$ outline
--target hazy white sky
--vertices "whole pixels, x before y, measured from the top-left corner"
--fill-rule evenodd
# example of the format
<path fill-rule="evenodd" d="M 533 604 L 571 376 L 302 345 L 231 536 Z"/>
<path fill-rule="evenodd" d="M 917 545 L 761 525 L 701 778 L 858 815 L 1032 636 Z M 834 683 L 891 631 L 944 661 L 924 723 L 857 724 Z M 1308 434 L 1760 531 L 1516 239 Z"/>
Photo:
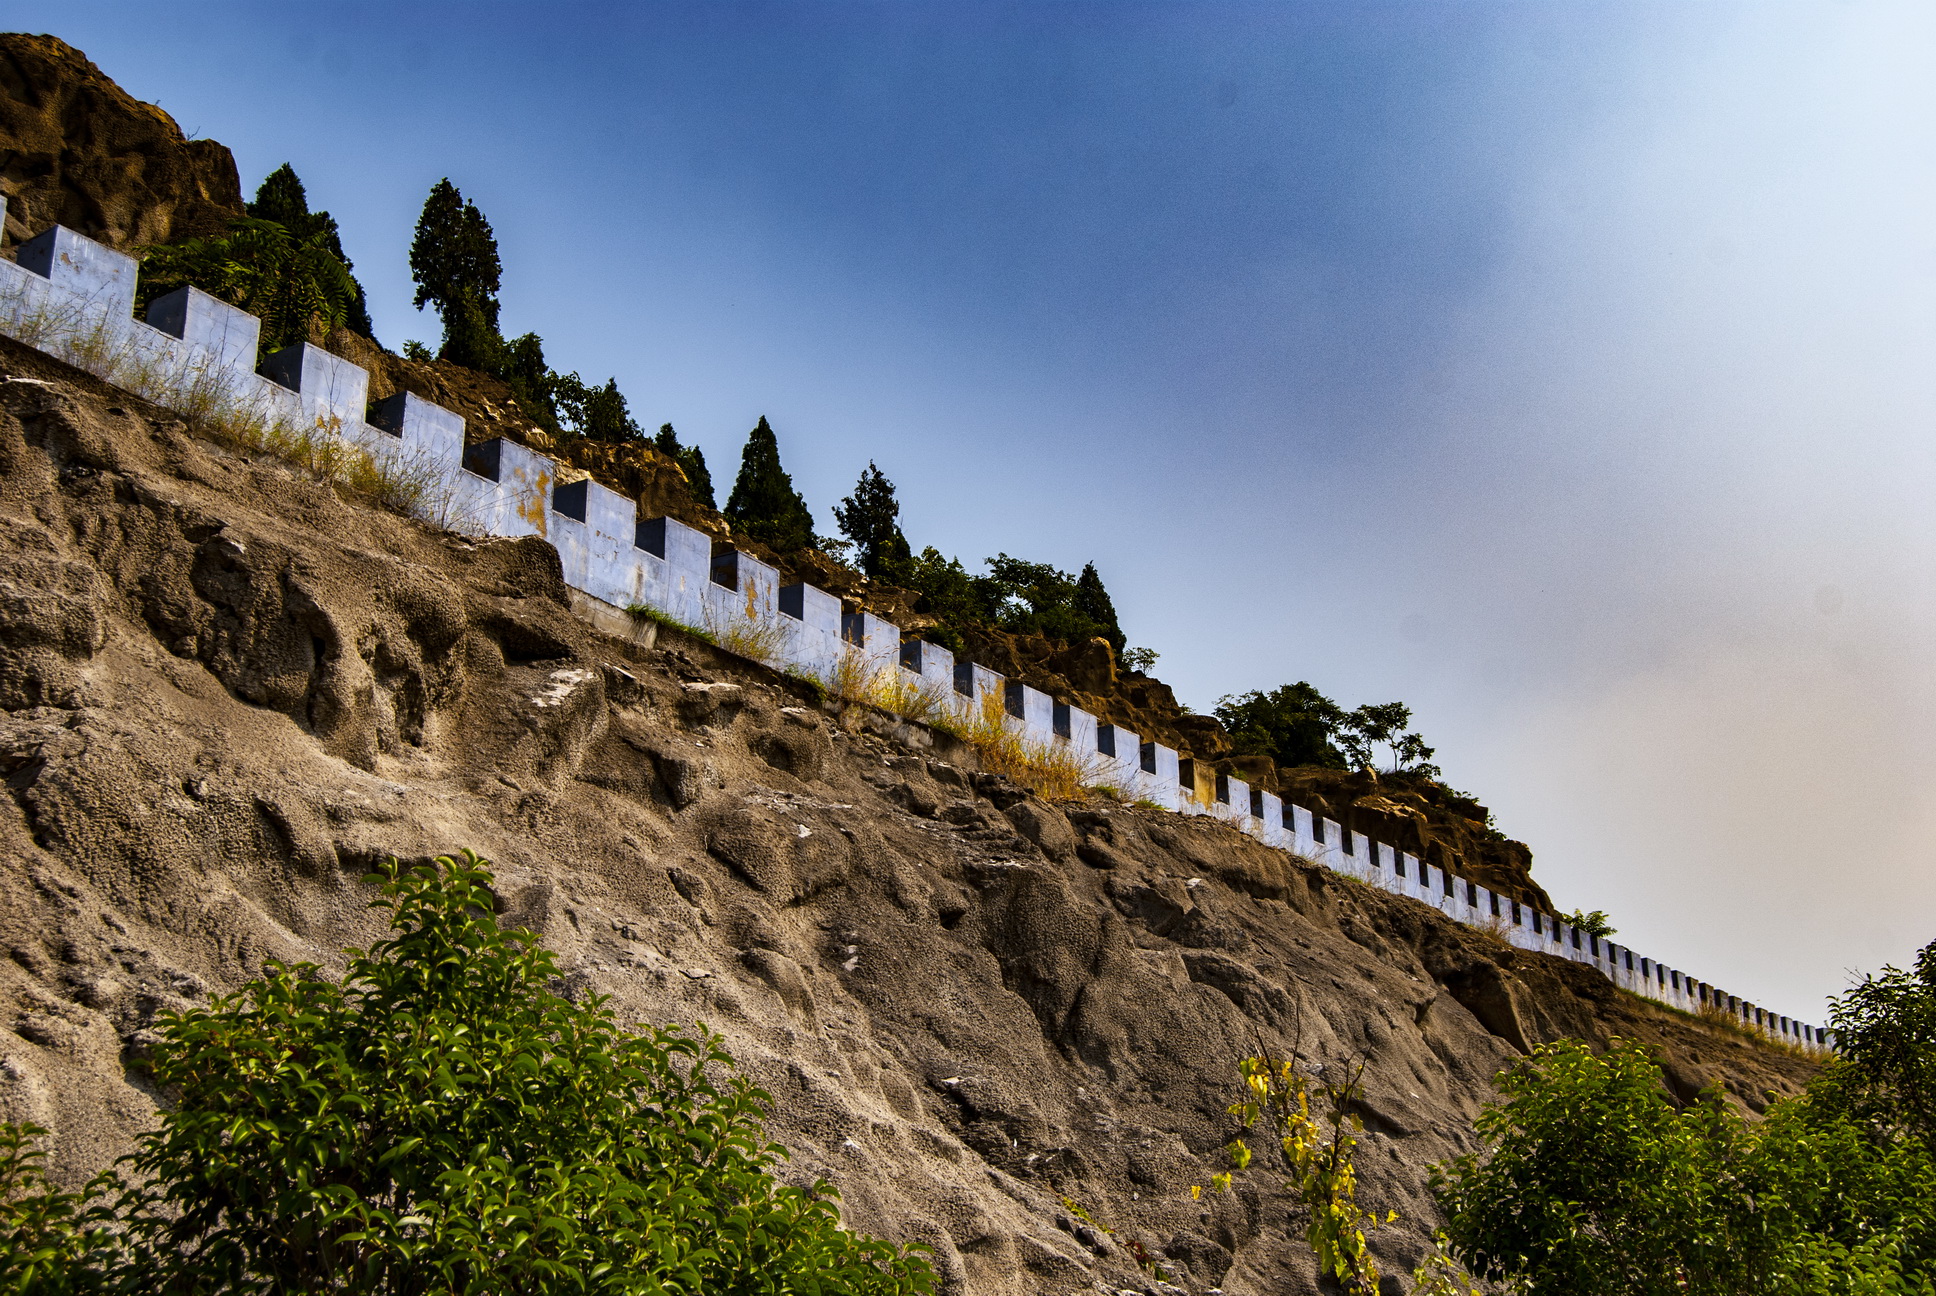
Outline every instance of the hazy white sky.
<path fill-rule="evenodd" d="M 425 190 L 446 173 L 494 220 L 506 260 L 506 326 L 540 331 L 557 366 L 618 378 L 642 423 L 674 422 L 729 477 L 746 429 L 764 412 L 820 521 L 871 457 L 901 486 L 910 538 L 974 560 L 998 551 L 1103 570 L 1131 637 L 1163 653 L 1159 672 L 1201 709 L 1225 693 L 1305 678 L 1347 703 L 1405 699 L 1453 783 L 1487 799 L 1561 905 L 1606 908 L 1634 946 L 1783 1012 L 1814 1018 L 1851 970 L 1904 961 L 1936 934 L 1931 801 L 1936 775 L 1931 433 L 1936 397 L 1936 8 L 1925 3 L 977 5 L 338 6 L 327 13 L 246 6 L 0 5 L 9 26 L 64 35 L 131 90 L 236 150 L 247 186 L 287 159 L 340 220 L 386 342 L 436 335 L 408 306 L 407 238 Z"/>

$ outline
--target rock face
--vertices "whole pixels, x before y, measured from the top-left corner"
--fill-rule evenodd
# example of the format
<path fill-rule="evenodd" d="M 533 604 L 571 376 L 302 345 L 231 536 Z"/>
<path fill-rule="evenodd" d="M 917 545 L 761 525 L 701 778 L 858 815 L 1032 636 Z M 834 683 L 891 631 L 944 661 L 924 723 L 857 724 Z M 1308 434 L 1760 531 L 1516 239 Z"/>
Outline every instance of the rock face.
<path fill-rule="evenodd" d="M 600 635 L 570 614 L 555 552 L 538 540 L 477 544 L 353 506 L 274 463 L 243 460 L 189 436 L 179 421 L 9 342 L 0 342 L 0 774 L 0 1116 L 50 1126 L 55 1173 L 70 1183 L 111 1162 L 155 1113 L 144 1065 L 158 1013 L 237 986 L 273 955 L 341 968 L 341 948 L 376 936 L 362 874 L 384 855 L 416 859 L 469 844 L 495 860 L 503 919 L 539 931 L 575 990 L 608 993 L 629 1020 L 710 1022 L 775 1101 L 769 1131 L 794 1152 L 788 1175 L 836 1182 L 850 1224 L 931 1247 L 949 1293 L 1061 1293 L 1092 1284 L 1158 1291 L 1131 1251 L 1141 1246 L 1188 1292 L 1317 1292 L 1299 1221 L 1262 1165 L 1195 1202 L 1187 1190 L 1223 1168 L 1238 1059 L 1262 1045 L 1328 1070 L 1365 1062 L 1362 1200 L 1403 1219 L 1374 1238 L 1388 1268 L 1410 1268 L 1434 1223 L 1424 1168 L 1470 1146 L 1470 1124 L 1499 1068 L 1545 1038 L 1635 1036 L 1660 1045 L 1680 1095 L 1715 1080 L 1750 1108 L 1803 1082 L 1810 1065 L 1621 994 L 1587 968 L 1493 944 L 1421 905 L 1344 881 L 1213 824 L 1103 802 L 1055 807 L 976 769 L 972 753 L 874 712 L 830 712 L 805 687 L 667 630 L 651 644 Z M 1115 1233 L 1099 1233 L 1062 1205 L 1067 1197 Z"/>
<path fill-rule="evenodd" d="M 189 140 L 164 110 L 135 99 L 98 70 L 82 53 L 55 37 L 0 33 L 0 184 L 8 196 L 6 243 L 14 244 L 58 223 L 122 250 L 221 232 L 244 209 L 235 162 L 227 147 L 210 140 Z"/>

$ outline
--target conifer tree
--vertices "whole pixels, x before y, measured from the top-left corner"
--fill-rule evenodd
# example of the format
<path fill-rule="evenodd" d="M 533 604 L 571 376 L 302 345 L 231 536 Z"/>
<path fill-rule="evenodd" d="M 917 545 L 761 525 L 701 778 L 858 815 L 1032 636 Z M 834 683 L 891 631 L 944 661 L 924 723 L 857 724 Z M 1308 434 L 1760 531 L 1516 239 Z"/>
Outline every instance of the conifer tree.
<path fill-rule="evenodd" d="M 905 569 L 911 557 L 910 548 L 898 523 L 899 508 L 893 485 L 870 459 L 868 467 L 859 478 L 853 493 L 833 509 L 839 530 L 853 543 L 863 571 L 871 578 L 891 577 Z"/>
<path fill-rule="evenodd" d="M 1113 603 L 1092 563 L 1087 563 L 1077 581 L 1072 602 L 1075 613 L 1098 627 L 1097 633 L 1108 641 L 1115 652 L 1120 655 L 1126 647 L 1126 637 L 1120 627 Z"/>
<path fill-rule="evenodd" d="M 723 514 L 735 530 L 784 554 L 812 547 L 815 541 L 813 518 L 802 496 L 794 489 L 789 474 L 782 468 L 775 435 L 763 415 L 744 446 L 739 473 Z"/>
<path fill-rule="evenodd" d="M 713 485 L 703 452 L 698 446 L 682 446 L 671 424 L 665 423 L 654 440 L 655 447 L 675 461 L 686 475 L 691 495 L 695 501 L 710 509 L 717 509 Z"/>
<path fill-rule="evenodd" d="M 501 265 L 493 231 L 483 214 L 446 177 L 432 187 L 422 210 L 410 251 L 410 265 L 417 287 L 413 302 L 416 307 L 434 304 L 444 325 L 443 359 L 496 374 L 504 367 L 504 344 L 498 330 Z"/>
<path fill-rule="evenodd" d="M 321 234 L 326 248 L 342 262 L 346 272 L 353 272 L 353 263 L 343 250 L 338 224 L 328 211 L 311 212 L 307 203 L 305 188 L 290 164 L 285 162 L 265 178 L 252 201 L 245 206 L 248 216 L 281 224 L 297 242 Z M 343 326 L 363 336 L 374 338 L 374 329 L 368 313 L 364 291 L 352 273 L 350 281 L 355 288 L 355 294 L 347 307 Z"/>
<path fill-rule="evenodd" d="M 559 396 L 564 387 L 563 377 L 550 370 L 543 351 L 542 339 L 534 333 L 528 333 L 506 342 L 504 350 L 504 363 L 499 375 L 512 389 L 521 407 L 542 429 L 555 438 L 562 437 L 559 409 Z"/>

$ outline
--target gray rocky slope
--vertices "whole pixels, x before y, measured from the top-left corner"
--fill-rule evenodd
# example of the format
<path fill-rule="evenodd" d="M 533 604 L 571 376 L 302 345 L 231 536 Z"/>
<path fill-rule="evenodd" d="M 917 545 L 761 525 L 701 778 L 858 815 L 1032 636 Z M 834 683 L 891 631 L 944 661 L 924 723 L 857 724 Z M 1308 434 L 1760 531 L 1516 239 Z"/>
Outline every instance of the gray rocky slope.
<path fill-rule="evenodd" d="M 977 772 L 972 752 L 868 710 L 827 708 L 799 684 L 670 632 L 650 646 L 600 633 L 570 614 L 554 551 L 538 540 L 476 544 L 352 504 L 279 465 L 236 457 L 190 435 L 178 420 L 12 343 L 0 342 L 0 763 L 9 789 L 0 827 L 0 1116 L 48 1125 L 55 1173 L 70 1183 L 111 1162 L 155 1116 L 142 1065 L 157 1013 L 239 985 L 272 956 L 341 966 L 341 949 L 376 937 L 362 875 L 380 857 L 422 858 L 469 845 L 496 861 L 505 919 L 541 932 L 576 990 L 609 994 L 626 1020 L 709 1022 L 775 1100 L 769 1131 L 794 1152 L 787 1174 L 837 1183 L 853 1226 L 933 1247 L 947 1290 L 1010 1294 L 1155 1287 L 1125 1248 L 1140 1243 L 1181 1289 L 1234 1293 L 1318 1291 L 1296 1218 L 1261 1168 L 1194 1202 L 1187 1189 L 1224 1167 L 1238 1059 L 1262 1045 L 1329 1069 L 1366 1061 L 1361 1199 L 1403 1217 L 1374 1240 L 1388 1268 L 1410 1269 L 1434 1221 L 1425 1167 L 1471 1146 L 1470 1124 L 1499 1069 L 1542 1038 L 1638 1036 L 1659 1044 L 1681 1096 L 1715 1079 L 1751 1108 L 1806 1079 L 1808 1063 L 1625 996 L 1586 968 L 1506 949 L 1416 903 L 1348 883 L 1212 823 L 1101 802 L 1059 807 Z M 1113 1241 L 1071 1216 L 1065 1196 L 1116 1233 Z"/>

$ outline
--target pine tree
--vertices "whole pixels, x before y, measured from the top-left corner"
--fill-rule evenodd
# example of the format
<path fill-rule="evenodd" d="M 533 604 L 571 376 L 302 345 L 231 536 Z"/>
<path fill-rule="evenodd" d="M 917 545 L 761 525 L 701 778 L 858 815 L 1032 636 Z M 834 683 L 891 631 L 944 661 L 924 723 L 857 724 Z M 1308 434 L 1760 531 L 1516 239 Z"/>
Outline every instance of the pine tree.
<path fill-rule="evenodd" d="M 311 215 L 307 202 L 305 188 L 290 163 L 284 163 L 266 177 L 258 188 L 254 200 L 245 206 L 249 216 L 277 222 L 294 231 Z"/>
<path fill-rule="evenodd" d="M 656 448 L 674 460 L 685 474 L 693 500 L 710 509 L 717 509 L 713 485 L 703 452 L 698 446 L 681 446 L 671 423 L 665 423 L 661 428 L 654 442 Z"/>
<path fill-rule="evenodd" d="M 246 210 L 248 217 L 271 221 L 283 226 L 298 244 L 320 234 L 324 246 L 343 263 L 345 272 L 353 272 L 353 263 L 343 249 L 338 225 L 328 211 L 310 212 L 304 186 L 290 164 L 284 163 L 264 179 Z M 343 326 L 365 337 L 374 338 L 374 329 L 368 313 L 365 292 L 351 273 L 350 282 L 356 290 L 353 299 L 347 304 Z"/>
<path fill-rule="evenodd" d="M 504 344 L 498 330 L 501 266 L 494 234 L 485 216 L 445 177 L 432 188 L 423 207 L 410 251 L 410 266 L 417 288 L 412 303 L 417 307 L 434 304 L 443 323 L 445 335 L 440 358 L 495 374 L 505 366 Z"/>
<path fill-rule="evenodd" d="M 813 547 L 815 538 L 813 518 L 802 496 L 794 489 L 789 474 L 782 468 L 775 435 L 763 415 L 745 443 L 738 475 L 724 512 L 726 519 L 739 533 L 760 541 L 785 554 Z"/>
<path fill-rule="evenodd" d="M 833 509 L 840 532 L 853 543 L 863 571 L 871 578 L 888 577 L 903 570 L 912 556 L 910 548 L 898 524 L 899 507 L 893 483 L 871 462 L 858 480 L 854 492 Z"/>
<path fill-rule="evenodd" d="M 1120 627 L 1113 603 L 1092 563 L 1087 563 L 1077 580 L 1073 600 L 1073 609 L 1077 615 L 1091 622 L 1098 627 L 1098 634 L 1109 641 L 1113 650 L 1120 655 L 1126 647 L 1126 637 Z"/>

